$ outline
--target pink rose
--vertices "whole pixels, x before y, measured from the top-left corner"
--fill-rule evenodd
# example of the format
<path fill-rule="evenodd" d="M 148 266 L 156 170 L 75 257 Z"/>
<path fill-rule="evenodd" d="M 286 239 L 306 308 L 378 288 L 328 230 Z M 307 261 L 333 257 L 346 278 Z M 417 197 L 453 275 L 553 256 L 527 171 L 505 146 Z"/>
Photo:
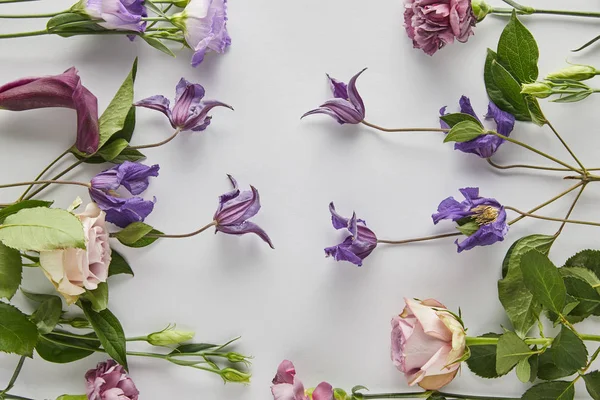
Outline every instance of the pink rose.
<path fill-rule="evenodd" d="M 105 213 L 99 209 L 95 203 L 90 203 L 83 213 L 77 215 L 83 226 L 87 249 L 70 248 L 66 249 L 40 252 L 40 265 L 45 274 L 65 298 L 68 304 L 73 304 L 84 291 L 97 289 L 99 283 L 105 282 L 108 276 L 108 270 L 111 259 L 111 249 L 109 243 L 109 234 L 105 225 Z"/>
<path fill-rule="evenodd" d="M 451 382 L 457 373 L 460 366 L 459 360 L 465 352 L 466 346 L 466 337 L 464 328 L 454 315 L 447 311 L 445 306 L 435 300 L 431 299 L 420 301 L 405 299 L 406 306 L 400 315 L 392 319 L 392 331 L 391 335 L 392 349 L 391 355 L 395 365 L 406 377 L 410 386 L 417 384 L 426 390 L 437 390 Z"/>
<path fill-rule="evenodd" d="M 422 49 L 427 55 L 432 55 L 447 44 L 453 43 L 455 38 L 460 42 L 466 42 L 473 33 L 473 28 L 477 22 L 471 6 L 471 0 L 405 0 L 405 27 L 408 35 L 413 41 L 414 48 Z"/>
<path fill-rule="evenodd" d="M 306 393 L 304 387 L 301 381 L 295 378 L 296 371 L 292 362 L 284 359 L 279 366 L 275 377 L 272 382 L 271 390 L 273 395 L 274 400 L 333 400 L 333 389 L 331 385 L 325 382 L 320 383 L 314 390 L 310 398 Z"/>
<path fill-rule="evenodd" d="M 106 362 L 102 362 L 97 365 L 96 369 L 91 369 L 85 374 L 86 384 L 86 392 L 88 400 L 138 400 L 139 392 L 134 383 L 127 374 L 122 366 L 118 364 L 113 360 L 107 360 Z"/>

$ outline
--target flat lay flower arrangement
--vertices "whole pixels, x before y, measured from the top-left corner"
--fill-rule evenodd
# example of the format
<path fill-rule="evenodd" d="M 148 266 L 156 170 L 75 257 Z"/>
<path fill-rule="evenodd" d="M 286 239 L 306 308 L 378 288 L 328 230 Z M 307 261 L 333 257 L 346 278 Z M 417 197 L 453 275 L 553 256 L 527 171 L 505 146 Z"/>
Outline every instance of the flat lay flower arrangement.
<path fill-rule="evenodd" d="M 514 171 L 528 171 L 571 181 L 572 185 L 528 210 L 502 201 L 503 193 L 487 193 L 474 182 L 439 200 L 437 209 L 431 209 L 431 225 L 446 226 L 447 233 L 405 238 L 389 227 L 368 225 L 369 209 L 352 210 L 351 199 L 332 199 L 328 206 L 333 229 L 345 232 L 336 245 L 336 233 L 322 251 L 330 259 L 369 269 L 369 256 L 383 247 L 399 250 L 414 243 L 435 241 L 440 246 L 456 246 L 457 258 L 474 249 L 509 240 L 512 244 L 496 271 L 502 271 L 496 293 L 510 324 L 490 327 L 487 334 L 470 337 L 460 309 L 448 309 L 442 299 L 406 297 L 396 316 L 390 316 L 390 360 L 381 360 L 404 375 L 406 384 L 419 390 L 380 394 L 365 381 L 351 388 L 336 388 L 326 380 L 307 387 L 290 359 L 272 367 L 275 374 L 270 387 L 274 400 L 348 400 L 396 398 L 457 399 L 517 399 L 510 397 L 450 392 L 445 389 L 465 367 L 483 379 L 500 378 L 512 372 L 528 387 L 519 399 L 574 400 L 576 383 L 583 380 L 586 393 L 577 394 L 600 400 L 600 373 L 592 365 L 600 353 L 600 334 L 579 327 L 580 322 L 600 315 L 600 249 L 575 249 L 565 263 L 552 257 L 551 250 L 569 224 L 600 226 L 600 220 L 573 219 L 572 215 L 589 187 L 600 181 L 600 165 L 584 165 L 570 136 L 561 134 L 543 111 L 546 100 L 562 103 L 583 101 L 598 91 L 586 83 L 600 73 L 594 66 L 571 64 L 540 78 L 538 42 L 526 26 L 526 19 L 543 13 L 568 18 L 598 18 L 599 12 L 538 9 L 507 0 L 501 9 L 479 0 L 405 0 L 403 5 L 405 31 L 415 48 L 431 56 L 456 41 L 466 44 L 479 25 L 495 14 L 507 20 L 496 47 L 481 55 L 483 70 L 478 80 L 489 96 L 489 104 L 473 104 L 466 94 L 431 115 L 431 126 L 383 127 L 369 118 L 369 105 L 360 94 L 360 79 L 372 70 L 362 69 L 347 80 L 327 75 L 332 98 L 308 107 L 301 120 L 329 118 L 332 130 L 360 124 L 383 135 L 400 135 L 407 144 L 415 134 L 435 136 L 441 145 L 500 173 L 498 179 L 508 179 Z M 144 150 L 170 145 L 184 132 L 210 132 L 213 115 L 221 119 L 234 108 L 225 100 L 208 100 L 204 87 L 194 79 L 173 82 L 174 93 L 138 98 L 135 93 L 138 59 L 105 110 L 98 110 L 98 100 L 75 68 L 17 80 L 0 86 L 0 111 L 9 113 L 44 108 L 67 108 L 75 111 L 77 126 L 72 145 L 29 181 L 0 183 L 0 189 L 22 187 L 22 195 L 0 207 L 0 351 L 15 355 L 15 372 L 0 393 L 0 399 L 26 399 L 13 389 L 29 357 L 60 364 L 82 360 L 98 352 L 107 358 L 81 375 L 82 392 L 65 394 L 57 399 L 126 400 L 150 397 L 129 375 L 129 359 L 147 357 L 217 375 L 226 383 L 250 383 L 252 358 L 236 336 L 215 344 L 196 341 L 195 334 L 165 321 L 165 328 L 139 336 L 125 332 L 118 316 L 110 310 L 108 298 L 112 275 L 134 275 L 135 260 L 128 260 L 113 248 L 116 243 L 138 250 L 158 241 L 192 237 L 209 230 L 219 234 L 250 238 L 273 250 L 277 241 L 252 220 L 261 208 L 259 189 L 223 172 L 224 193 L 204 194 L 215 198 L 215 209 L 198 212 L 202 220 L 186 232 L 172 232 L 145 222 L 159 204 L 149 185 L 160 176 L 161 166 L 147 161 Z M 232 43 L 227 30 L 227 3 L 222 0 L 82 0 L 66 11 L 46 14 L 2 14 L 1 4 L 28 0 L 0 0 L 0 18 L 48 19 L 44 30 L 27 32 L 0 32 L 0 40 L 32 36 L 122 35 L 133 41 L 141 40 L 173 56 L 169 41 L 192 50 L 192 66 L 198 66 L 209 52 L 222 53 Z M 158 111 L 170 132 L 159 142 L 131 145 L 137 120 Z M 527 123 L 548 134 L 563 147 L 570 158 L 559 158 L 520 138 L 519 129 Z M 55 208 L 47 188 L 86 187 L 88 198 L 76 198 L 67 209 Z M 538 158 L 539 163 L 503 164 L 494 159 L 498 150 L 517 147 Z M 554 231 L 519 237 L 512 234 L 511 226 L 542 219 L 557 224 Z M 54 293 L 34 293 L 23 278 L 24 268 L 34 268 L 54 286 Z M 65 174 L 92 164 L 106 166 L 89 181 L 67 180 Z M 36 307 L 29 315 L 11 302 L 19 291 Z M 561 216 L 543 212 L 557 201 L 571 202 L 567 213 Z M 130 342 L 145 342 L 155 350 L 147 353 L 129 350 Z M 68 157 L 74 162 L 58 173 L 49 171 Z M 577 51 L 592 48 L 597 38 L 573 45 Z"/>

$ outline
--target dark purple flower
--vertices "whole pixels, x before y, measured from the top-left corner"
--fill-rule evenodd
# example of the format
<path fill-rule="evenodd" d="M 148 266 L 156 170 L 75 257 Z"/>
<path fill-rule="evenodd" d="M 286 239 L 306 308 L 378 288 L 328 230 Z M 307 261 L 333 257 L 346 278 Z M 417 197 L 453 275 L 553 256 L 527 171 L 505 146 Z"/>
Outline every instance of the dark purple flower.
<path fill-rule="evenodd" d="M 454 148 L 463 152 L 475 154 L 483 158 L 487 158 L 491 157 L 505 140 L 494 135 L 481 135 L 475 139 L 465 142 L 456 142 Z M 486 119 L 493 119 L 497 126 L 496 131 L 500 134 L 508 137 L 514 128 L 515 118 L 512 114 L 501 110 L 491 101 L 488 106 L 488 112 L 485 116 Z M 459 101 L 461 113 L 468 114 L 474 117 L 481 122 L 475 113 L 468 97 L 462 96 Z M 446 106 L 439 110 L 441 115 L 446 115 Z M 440 121 L 442 128 L 450 128 L 444 121 Z"/>
<path fill-rule="evenodd" d="M 86 383 L 86 392 L 88 400 L 138 400 L 139 392 L 134 383 L 122 366 L 118 364 L 113 360 L 107 360 L 107 361 L 99 363 L 95 369 L 88 370 L 85 375 Z"/>
<path fill-rule="evenodd" d="M 318 114 L 325 114 L 331 116 L 341 124 L 347 123 L 352 124 L 357 124 L 363 122 L 365 115 L 365 107 L 362 99 L 356 88 L 356 79 L 367 69 L 365 68 L 354 76 L 351 79 L 348 85 L 327 75 L 334 97 L 334 98 L 325 102 L 318 108 L 305 113 L 302 117 L 303 118 L 309 115 Z"/>
<path fill-rule="evenodd" d="M 173 128 L 179 129 L 182 131 L 202 131 L 207 128 L 211 121 L 212 117 L 207 115 L 214 107 L 221 106 L 234 110 L 230 105 L 217 101 L 201 101 L 205 94 L 204 88 L 199 84 L 192 84 L 182 77 L 176 88 L 175 104 L 171 110 L 169 100 L 161 95 L 152 96 L 135 103 L 136 106 L 143 107 L 159 111 L 167 116 Z"/>
<path fill-rule="evenodd" d="M 465 224 L 471 224 L 477 229 L 461 242 L 456 241 L 459 253 L 465 250 L 469 250 L 477 246 L 483 246 L 490 245 L 503 240 L 509 229 L 509 226 L 506 221 L 506 212 L 504 208 L 497 200 L 490 198 L 479 197 L 479 188 L 464 188 L 459 190 L 466 199 L 460 203 L 451 196 L 441 202 L 436 213 L 432 215 L 434 224 L 446 219 L 457 222 L 461 226 L 465 226 Z"/>
<path fill-rule="evenodd" d="M 124 163 L 102 172 L 95 176 L 91 181 L 90 196 L 94 202 L 98 204 L 99 208 L 106 212 L 106 220 L 113 223 L 118 226 L 123 228 L 131 223 L 143 221 L 153 211 L 155 200 L 149 201 L 137 196 L 146 190 L 149 184 L 149 177 L 158 177 L 159 165 L 147 166 L 139 163 L 135 163 L 126 161 Z M 118 195 L 117 190 L 122 186 L 135 197 L 123 198 Z"/>
<path fill-rule="evenodd" d="M 80 152 L 90 154 L 95 153 L 99 145 L 99 132 L 97 98 L 86 88 L 81 84 L 81 80 L 75 68 L 70 68 L 62 74 L 54 76 L 49 76 L 34 78 L 25 78 L 0 86 L 0 109 L 15 111 L 20 111 L 43 108 L 56 107 L 75 109 L 77 113 L 77 137 L 75 145 Z"/>
<path fill-rule="evenodd" d="M 144 5 L 144 0 L 81 0 L 76 8 L 80 9 L 91 18 L 105 21 L 98 24 L 108 30 L 119 30 L 144 32 L 146 28 L 146 22 L 141 19 L 148 16 L 146 8 Z"/>
<path fill-rule="evenodd" d="M 432 55 L 447 44 L 453 43 L 455 39 L 461 42 L 466 42 L 473 33 L 473 28 L 477 22 L 471 6 L 471 0 L 405 0 L 405 9 L 404 18 L 406 31 L 409 37 L 413 42 L 413 47 L 423 50 L 427 55 Z"/>
<path fill-rule="evenodd" d="M 274 247 L 269 237 L 265 231 L 257 225 L 247 220 L 257 214 L 260 209 L 260 200 L 258 191 L 252 185 L 250 191 L 239 191 L 237 182 L 231 175 L 227 175 L 233 186 L 233 190 L 220 196 L 218 209 L 215 213 L 213 218 L 216 224 L 216 230 L 224 233 L 236 235 L 242 235 L 248 233 L 254 233 L 266 242 L 272 249 Z"/>
<path fill-rule="evenodd" d="M 351 233 L 341 244 L 331 247 L 325 249 L 326 256 L 332 256 L 337 261 L 348 261 L 358 266 L 362 266 L 362 261 L 377 247 L 377 238 L 374 232 L 368 228 L 365 221 L 357 218 L 355 212 L 350 219 L 341 216 L 336 212 L 333 201 L 329 206 L 330 212 L 332 216 L 332 224 L 335 229 L 346 229 Z"/>

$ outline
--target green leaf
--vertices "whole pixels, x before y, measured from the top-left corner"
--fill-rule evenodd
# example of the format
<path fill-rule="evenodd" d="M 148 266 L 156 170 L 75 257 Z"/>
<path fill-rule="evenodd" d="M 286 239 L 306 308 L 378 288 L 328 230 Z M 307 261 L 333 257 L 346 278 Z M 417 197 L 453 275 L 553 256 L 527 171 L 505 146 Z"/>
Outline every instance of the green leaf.
<path fill-rule="evenodd" d="M 522 256 L 520 265 L 525 284 L 536 299 L 548 309 L 558 314 L 562 313 L 566 300 L 566 288 L 562 278 L 557 269 L 547 256 L 536 250 L 531 250 Z"/>
<path fill-rule="evenodd" d="M 582 267 L 564 267 L 559 269 L 560 274 L 564 278 L 576 278 L 580 279 L 584 281 L 589 285 L 593 287 L 600 287 L 600 280 L 597 276 L 592 270 Z"/>
<path fill-rule="evenodd" d="M 467 236 L 471 236 L 472 235 L 479 230 L 480 226 L 474 221 L 470 221 L 462 225 L 457 226 L 457 229 L 462 233 Z"/>
<path fill-rule="evenodd" d="M 489 48 L 484 69 L 484 79 L 487 93 L 490 99 L 501 109 L 514 115 L 517 120 L 526 121 L 531 121 L 531 116 L 528 107 L 521 93 L 521 89 L 520 85 L 512 75 L 503 67 L 497 63 L 498 55 Z"/>
<path fill-rule="evenodd" d="M 136 122 L 136 106 L 132 105 L 126 117 L 124 125 L 122 129 L 116 133 L 111 137 L 111 141 L 119 139 L 123 139 L 127 141 L 127 142 L 131 142 L 135 130 Z"/>
<path fill-rule="evenodd" d="M 531 369 L 531 365 L 529 361 L 529 356 L 528 358 L 522 359 L 518 362 L 515 370 L 518 378 L 521 382 L 526 383 L 530 381 L 532 373 Z"/>
<path fill-rule="evenodd" d="M 467 120 L 464 121 L 458 123 L 452 127 L 444 139 L 444 143 L 449 142 L 466 142 L 474 139 L 486 133 L 480 124 Z"/>
<path fill-rule="evenodd" d="M 578 370 L 574 369 L 568 370 L 558 368 L 554 362 L 553 350 L 550 348 L 543 353 L 539 356 L 538 369 L 537 376 L 541 379 L 550 381 L 569 376 L 573 375 Z"/>
<path fill-rule="evenodd" d="M 175 57 L 176 57 L 172 50 L 169 49 L 163 42 L 156 38 L 144 35 L 141 35 L 142 39 L 148 43 L 149 45 L 162 52 L 170 56 Z"/>
<path fill-rule="evenodd" d="M 502 274 L 503 278 L 498 283 L 498 288 L 499 298 L 511 322 L 516 333 L 521 337 L 525 337 L 536 322 L 542 310 L 541 305 L 534 298 L 532 294 L 525 285 L 520 267 L 521 257 L 530 250 L 535 249 L 545 254 L 548 253 L 555 239 L 553 236 L 541 235 L 530 235 L 517 240 L 509 249 L 503 262 Z"/>
<path fill-rule="evenodd" d="M 368 391 L 369 390 L 366 386 L 360 385 L 355 385 L 351 390 L 352 394 L 355 394 L 360 391 L 364 390 Z"/>
<path fill-rule="evenodd" d="M 582 376 L 585 382 L 586 388 L 592 399 L 596 400 L 600 400 L 600 371 L 595 370 Z"/>
<path fill-rule="evenodd" d="M 568 314 L 571 316 L 580 317 L 580 321 L 598 312 L 596 311 L 600 309 L 600 295 L 597 290 L 593 288 L 590 284 L 583 280 L 575 277 L 565 277 L 564 280 L 568 295 L 575 299 L 578 303 Z"/>
<path fill-rule="evenodd" d="M 496 345 L 479 345 L 477 346 L 470 346 L 471 356 L 466 362 L 470 370 L 478 376 L 484 378 L 496 378 L 500 376 L 496 370 Z M 496 338 L 501 336 L 495 333 L 488 333 L 479 337 L 491 337 Z"/>
<path fill-rule="evenodd" d="M 76 13 L 62 13 L 54 17 L 53 17 L 47 22 L 46 27 L 49 31 L 54 31 L 62 25 L 66 25 L 75 22 L 79 22 L 83 21 L 94 24 L 92 23 L 89 17 Z"/>
<path fill-rule="evenodd" d="M 91 333 L 81 336 L 81 338 L 65 337 L 50 333 L 46 335 L 41 336 L 35 348 L 40 357 L 47 361 L 55 363 L 70 363 L 87 357 L 93 354 L 100 346 L 100 342 L 96 337 L 96 333 Z M 62 331 L 56 331 L 59 333 L 71 334 L 70 333 Z M 79 348 L 68 347 L 69 345 L 79 347 Z"/>
<path fill-rule="evenodd" d="M 131 147 L 127 147 L 115 158 L 111 161 L 116 164 L 120 164 L 126 161 L 136 162 L 144 159 L 147 157 L 143 153 Z"/>
<path fill-rule="evenodd" d="M 88 399 L 87 395 L 66 395 L 66 394 L 58 397 L 56 400 L 86 400 Z"/>
<path fill-rule="evenodd" d="M 99 312 L 106 309 L 108 305 L 108 298 L 109 296 L 108 285 L 105 281 L 98 284 L 97 289 L 85 292 L 81 297 L 84 301 L 88 301 L 95 312 Z"/>
<path fill-rule="evenodd" d="M 453 113 L 449 114 L 445 114 L 439 118 L 451 127 L 456 125 L 461 122 L 470 121 L 475 123 L 483 127 L 478 119 L 469 114 L 463 113 Z"/>
<path fill-rule="evenodd" d="M 539 354 L 535 354 L 530 357 L 529 357 L 528 361 L 530 366 L 530 378 L 529 382 L 532 383 L 537 379 L 538 370 L 539 366 Z M 534 348 L 534 350 L 538 350 L 536 349 Z"/>
<path fill-rule="evenodd" d="M 583 341 L 572 331 L 563 325 L 560 332 L 554 340 L 552 346 L 552 354 L 554 363 L 558 369 L 566 370 L 579 369 L 586 366 L 588 353 Z"/>
<path fill-rule="evenodd" d="M 498 56 L 499 60 L 514 77 L 521 83 L 528 83 L 535 82 L 539 75 L 538 68 L 539 51 L 535 39 L 528 29 L 521 23 L 517 17 L 514 11 L 510 20 L 504 29 L 500 37 L 498 44 Z"/>
<path fill-rule="evenodd" d="M 99 148 L 101 148 L 111 137 L 124 128 L 128 115 L 133 103 L 134 97 L 134 86 L 137 70 L 137 58 L 133 64 L 131 71 L 119 89 L 111 102 L 105 111 L 99 119 L 99 125 L 100 135 Z"/>
<path fill-rule="evenodd" d="M 600 277 L 600 250 L 591 250 L 587 249 L 589 250 L 584 250 L 576 254 L 567 260 L 564 267 L 580 267 L 588 269 L 595 273 L 596 277 Z"/>
<path fill-rule="evenodd" d="M 529 110 L 530 114 L 531 121 L 539 126 L 543 126 L 548 122 L 539 105 L 538 100 L 534 97 L 530 95 L 524 95 L 524 99 L 527 106 Z"/>
<path fill-rule="evenodd" d="M 46 334 L 52 331 L 58 323 L 62 314 L 62 302 L 60 298 L 56 296 L 50 296 L 49 298 L 42 302 L 31 316 L 31 321 L 35 323 L 39 332 L 42 334 Z"/>
<path fill-rule="evenodd" d="M 47 300 L 52 298 L 57 297 L 57 296 L 46 294 L 40 294 L 27 291 L 22 288 L 21 287 L 21 292 L 29 299 L 35 302 L 41 303 Z"/>
<path fill-rule="evenodd" d="M 33 200 L 25 200 L 20 202 L 19 202 L 10 206 L 0 209 L 0 224 L 4 223 L 5 218 L 11 215 L 15 214 L 19 211 L 23 209 L 30 208 L 45 207 L 49 207 L 54 203 L 49 201 Z"/>
<path fill-rule="evenodd" d="M 497 346 L 496 363 L 496 370 L 499 375 L 503 375 L 507 373 L 522 360 L 527 360 L 532 353 L 528 345 L 513 332 L 508 331 L 499 338 Z"/>
<path fill-rule="evenodd" d="M 24 209 L 6 218 L 3 225 L 0 225 L 0 239 L 6 246 L 20 250 L 42 251 L 69 248 L 80 248 L 85 249 L 85 241 L 83 228 L 79 218 L 64 210 L 39 207 L 35 208 Z"/>
<path fill-rule="evenodd" d="M 28 316 L 24 314 L 18 309 L 12 305 L 0 302 L 0 351 L 7 353 L 15 353 L 19 355 L 31 356 L 38 338 L 38 333 L 36 325 L 29 320 Z"/>
<path fill-rule="evenodd" d="M 99 150 L 96 154 L 104 160 L 109 162 L 114 160 L 118 156 L 119 156 L 124 149 L 128 147 L 129 143 L 124 139 L 119 138 L 108 143 Z"/>
<path fill-rule="evenodd" d="M 19 251 L 8 247 L 0 243 L 0 298 L 4 298 L 11 299 L 19 288 L 22 278 L 22 259 Z"/>
<path fill-rule="evenodd" d="M 135 222 L 113 235 L 123 244 L 130 247 L 139 248 L 147 246 L 151 244 L 159 238 L 157 237 L 147 237 L 147 235 L 154 235 L 163 234 L 160 231 L 153 229 L 153 227 L 142 222 Z"/>
<path fill-rule="evenodd" d="M 220 346 L 215 344 L 201 343 L 190 343 L 188 344 L 184 344 L 180 345 L 173 350 L 169 355 L 175 355 L 183 353 L 198 353 L 215 348 Z"/>
<path fill-rule="evenodd" d="M 111 262 L 109 266 L 109 276 L 120 274 L 128 274 L 133 276 L 134 273 L 129 265 L 125 259 L 121 254 L 114 250 L 112 250 L 112 257 Z"/>
<path fill-rule="evenodd" d="M 555 381 L 553 382 L 544 382 L 534 386 L 525 392 L 521 398 L 523 400 L 573 400 L 574 396 L 574 388 L 571 382 L 563 381 Z"/>
<path fill-rule="evenodd" d="M 100 312 L 95 312 L 89 303 L 81 302 L 81 307 L 86 317 L 90 322 L 100 342 L 109 355 L 118 363 L 128 370 L 126 354 L 126 343 L 124 331 L 119 321 L 110 310 L 106 309 Z"/>
<path fill-rule="evenodd" d="M 426 399 L 428 400 L 446 400 L 446 397 L 445 397 L 438 393 L 435 393 L 433 394 Z"/>

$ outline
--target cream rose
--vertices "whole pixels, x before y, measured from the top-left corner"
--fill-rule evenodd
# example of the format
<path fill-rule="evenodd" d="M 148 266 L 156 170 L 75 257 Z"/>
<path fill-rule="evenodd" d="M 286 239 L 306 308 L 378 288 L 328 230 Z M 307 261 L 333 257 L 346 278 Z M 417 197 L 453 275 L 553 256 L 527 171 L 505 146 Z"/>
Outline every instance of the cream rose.
<path fill-rule="evenodd" d="M 99 209 L 95 203 L 89 203 L 83 213 L 77 215 L 83 226 L 87 249 L 68 248 L 68 249 L 40 252 L 40 265 L 45 274 L 65 298 L 68 304 L 73 304 L 84 291 L 97 289 L 99 283 L 105 282 L 108 276 L 108 270 L 111 259 L 111 249 L 109 243 L 109 234 L 106 228 L 105 219 L 105 213 Z"/>

